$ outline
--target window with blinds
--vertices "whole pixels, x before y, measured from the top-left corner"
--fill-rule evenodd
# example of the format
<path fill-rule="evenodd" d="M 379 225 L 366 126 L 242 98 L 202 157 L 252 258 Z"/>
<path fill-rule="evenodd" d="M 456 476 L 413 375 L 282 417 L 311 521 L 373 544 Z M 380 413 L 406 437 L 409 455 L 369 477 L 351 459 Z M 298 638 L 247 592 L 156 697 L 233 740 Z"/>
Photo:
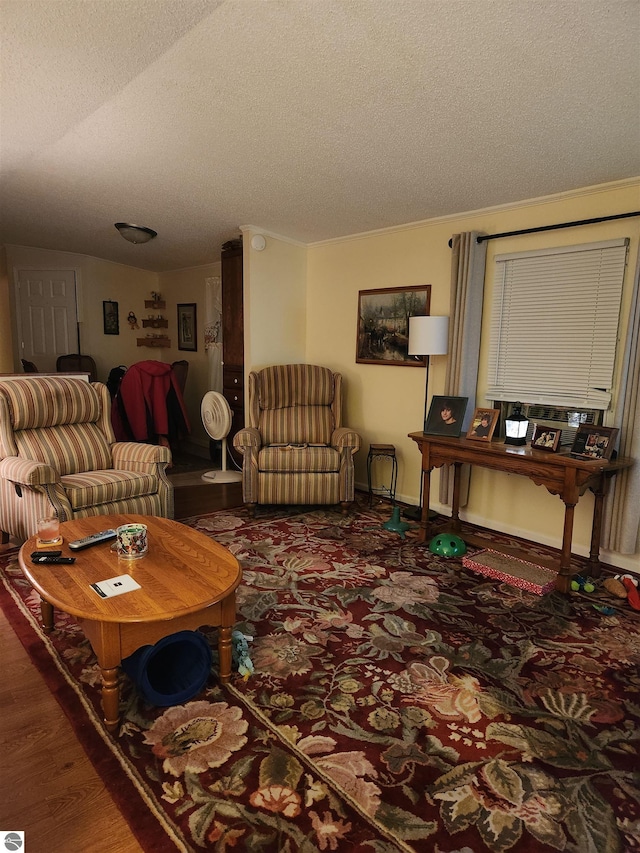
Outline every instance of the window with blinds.
<path fill-rule="evenodd" d="M 530 403 L 607 409 L 610 402 L 623 282 L 629 240 L 624 239 L 501 256 L 496 256 L 496 276 L 493 299 L 487 397 L 496 401 L 517 400 Z"/>

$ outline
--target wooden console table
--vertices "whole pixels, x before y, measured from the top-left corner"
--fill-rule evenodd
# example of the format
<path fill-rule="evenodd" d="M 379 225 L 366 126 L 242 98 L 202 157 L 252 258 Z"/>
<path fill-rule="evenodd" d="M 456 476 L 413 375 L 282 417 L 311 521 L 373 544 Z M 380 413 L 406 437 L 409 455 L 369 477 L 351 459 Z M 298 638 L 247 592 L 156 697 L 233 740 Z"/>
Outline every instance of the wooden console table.
<path fill-rule="evenodd" d="M 538 485 L 542 485 L 552 494 L 559 495 L 565 506 L 563 537 L 558 569 L 557 590 L 567 593 L 570 588 L 571 570 L 570 566 L 574 510 L 579 498 L 589 489 L 594 493 L 595 499 L 588 570 L 593 577 L 598 577 L 601 569 L 599 558 L 603 503 L 610 477 L 618 471 L 633 466 L 633 459 L 619 458 L 613 461 L 584 460 L 572 457 L 567 453 L 554 453 L 535 450 L 528 446 L 506 445 L 502 442 L 483 442 L 469 439 L 435 436 L 417 432 L 409 434 L 421 450 L 423 479 L 423 503 L 419 541 L 424 542 L 427 535 L 431 469 L 448 464 L 454 465 L 454 484 L 452 502 L 451 526 L 454 531 L 459 531 L 460 473 L 462 465 L 466 464 L 526 476 Z"/>

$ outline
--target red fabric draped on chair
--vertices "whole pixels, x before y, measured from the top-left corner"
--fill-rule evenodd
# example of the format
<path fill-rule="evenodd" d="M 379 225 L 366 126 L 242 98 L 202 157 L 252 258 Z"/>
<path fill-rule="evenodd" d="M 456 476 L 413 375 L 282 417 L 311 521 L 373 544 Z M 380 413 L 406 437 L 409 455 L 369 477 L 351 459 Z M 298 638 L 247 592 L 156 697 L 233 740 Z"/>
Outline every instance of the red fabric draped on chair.
<path fill-rule="evenodd" d="M 181 436 L 190 432 L 190 425 L 181 390 L 171 365 L 151 360 L 136 363 L 130 366 L 123 377 L 112 405 L 112 423 L 117 440 L 131 440 L 169 446 Z"/>

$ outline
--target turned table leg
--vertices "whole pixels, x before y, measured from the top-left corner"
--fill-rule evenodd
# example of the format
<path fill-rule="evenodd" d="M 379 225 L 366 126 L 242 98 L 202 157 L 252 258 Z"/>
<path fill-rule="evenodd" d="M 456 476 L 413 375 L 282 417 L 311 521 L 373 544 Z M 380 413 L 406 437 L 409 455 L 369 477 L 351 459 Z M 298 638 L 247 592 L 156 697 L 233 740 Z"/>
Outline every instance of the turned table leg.
<path fill-rule="evenodd" d="M 229 682 L 231 674 L 231 661 L 232 657 L 231 648 L 231 627 L 219 627 L 219 634 L 218 646 L 219 658 L 219 676 L 221 683 L 225 684 Z"/>
<path fill-rule="evenodd" d="M 603 475 L 597 488 L 593 490 L 595 498 L 592 526 L 590 549 L 590 554 L 587 563 L 589 574 L 594 578 L 599 578 L 601 573 L 601 567 L 599 555 L 602 530 L 603 511 L 604 499 L 606 494 L 608 483 L 608 478 Z"/>
<path fill-rule="evenodd" d="M 567 593 L 570 591 L 571 569 L 571 552 L 573 524 L 575 505 L 565 502 L 565 510 L 563 536 L 562 546 L 559 571 L 556 583 L 556 587 L 560 593 Z"/>
<path fill-rule="evenodd" d="M 107 668 L 101 668 L 102 682 L 102 692 L 101 697 L 104 716 L 104 722 L 108 731 L 112 733 L 116 733 L 119 722 L 119 667 Z"/>
<path fill-rule="evenodd" d="M 79 624 L 94 650 L 101 673 L 102 682 L 101 699 L 104 717 L 104 723 L 108 731 L 113 733 L 117 732 L 119 721 L 119 706 L 120 692 L 119 679 L 121 659 L 121 638 L 120 633 L 121 627 L 118 623 L 108 622 L 99 622 L 92 620 L 78 620 Z"/>
<path fill-rule="evenodd" d="M 420 524 L 418 538 L 418 542 L 423 543 L 427 540 L 427 530 L 429 526 L 429 513 L 430 491 L 430 480 L 431 470 L 425 467 L 422 471 L 422 502 Z"/>
<path fill-rule="evenodd" d="M 460 487 L 462 463 L 455 462 L 453 463 L 454 473 L 454 477 L 452 501 L 452 531 L 460 532 L 461 526 L 459 515 L 460 499 Z"/>
<path fill-rule="evenodd" d="M 233 592 L 222 601 L 221 614 L 221 625 L 219 629 L 218 643 L 219 663 L 219 676 L 221 683 L 225 684 L 229 682 L 231 675 L 232 653 L 232 627 L 235 622 L 236 616 L 235 592 Z"/>
<path fill-rule="evenodd" d="M 54 610 L 53 605 L 44 599 L 41 599 L 41 613 L 44 632 L 49 632 L 53 630 L 54 624 Z"/>

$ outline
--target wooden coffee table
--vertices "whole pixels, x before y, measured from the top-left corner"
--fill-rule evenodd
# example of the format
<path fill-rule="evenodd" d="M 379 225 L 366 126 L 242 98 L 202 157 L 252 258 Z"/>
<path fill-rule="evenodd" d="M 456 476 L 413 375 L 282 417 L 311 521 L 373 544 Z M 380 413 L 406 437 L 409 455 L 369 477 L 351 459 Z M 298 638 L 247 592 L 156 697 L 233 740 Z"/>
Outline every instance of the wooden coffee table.
<path fill-rule="evenodd" d="M 52 630 L 54 607 L 75 617 L 95 652 L 102 674 L 102 702 L 105 725 L 110 732 L 117 730 L 119 719 L 119 668 L 121 661 L 143 645 L 150 644 L 181 630 L 194 630 L 205 625 L 219 628 L 219 678 L 222 683 L 229 682 L 231 671 L 231 633 L 236 618 L 235 591 L 241 580 L 241 570 L 235 557 L 226 549 L 202 533 L 169 519 L 135 515 L 105 515 L 64 522 L 59 528 L 65 542 L 59 547 L 64 556 L 76 556 L 75 564 L 36 565 L 31 562 L 30 555 L 36 548 L 35 535 L 25 542 L 19 553 L 20 568 L 42 598 L 42 616 L 45 630 Z M 149 550 L 148 555 L 136 560 L 121 559 L 110 549 L 114 540 L 74 553 L 67 547 L 69 542 L 103 530 L 132 522 L 145 523 L 148 528 Z M 103 599 L 89 585 L 128 573 L 140 585 L 140 589 Z"/>

